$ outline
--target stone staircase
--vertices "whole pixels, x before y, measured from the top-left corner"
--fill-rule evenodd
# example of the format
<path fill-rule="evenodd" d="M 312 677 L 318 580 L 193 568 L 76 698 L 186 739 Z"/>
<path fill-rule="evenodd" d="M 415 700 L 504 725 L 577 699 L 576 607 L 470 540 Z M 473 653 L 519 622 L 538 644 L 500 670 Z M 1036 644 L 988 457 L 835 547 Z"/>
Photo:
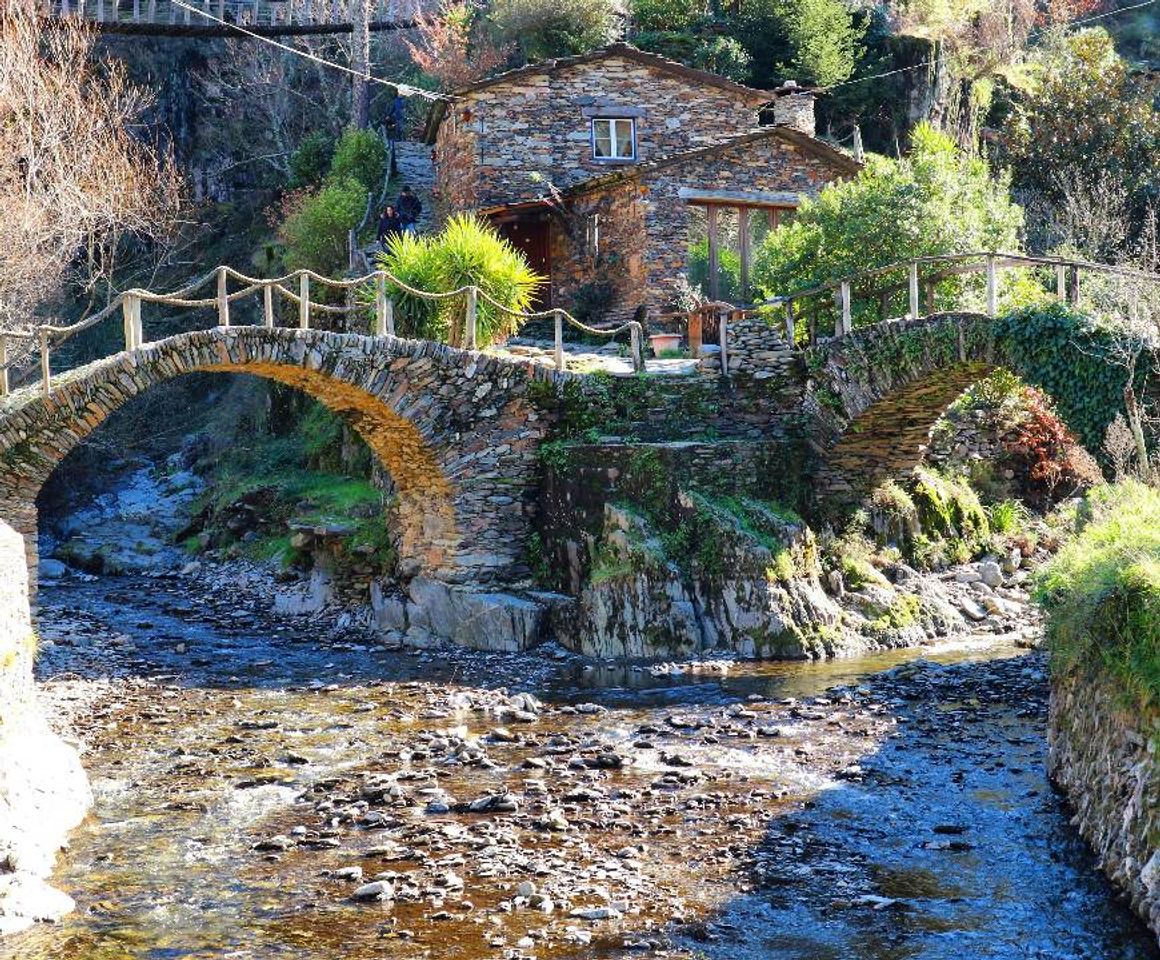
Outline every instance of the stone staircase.
<path fill-rule="evenodd" d="M 405 185 L 409 185 L 424 206 L 418 223 L 419 233 L 429 232 L 434 229 L 434 167 L 431 147 L 421 142 L 409 141 L 401 141 L 395 144 L 397 175 L 393 180 L 391 202 L 397 200 L 398 192 Z"/>

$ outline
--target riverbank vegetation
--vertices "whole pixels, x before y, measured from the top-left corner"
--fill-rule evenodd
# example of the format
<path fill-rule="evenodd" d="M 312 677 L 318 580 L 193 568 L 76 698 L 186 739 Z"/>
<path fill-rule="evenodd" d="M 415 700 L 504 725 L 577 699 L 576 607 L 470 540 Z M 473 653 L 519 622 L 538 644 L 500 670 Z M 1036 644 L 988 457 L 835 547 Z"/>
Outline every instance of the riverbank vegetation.
<path fill-rule="evenodd" d="M 1095 488 L 1075 512 L 1074 535 L 1039 574 L 1035 596 L 1045 611 L 1047 638 L 1055 671 L 1102 668 L 1117 682 L 1130 706 L 1160 708 L 1160 491 L 1130 478 L 1118 484 Z"/>

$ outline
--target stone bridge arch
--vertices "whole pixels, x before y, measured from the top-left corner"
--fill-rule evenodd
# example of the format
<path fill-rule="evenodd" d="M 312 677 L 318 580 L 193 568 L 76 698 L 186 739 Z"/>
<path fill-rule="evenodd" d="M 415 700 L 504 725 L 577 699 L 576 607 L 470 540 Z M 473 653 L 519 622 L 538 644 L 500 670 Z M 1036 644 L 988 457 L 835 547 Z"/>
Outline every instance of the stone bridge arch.
<path fill-rule="evenodd" d="M 529 400 L 528 387 L 533 378 L 557 375 L 531 365 L 467 352 L 436 343 L 307 330 L 234 327 L 181 334 L 80 367 L 54 379 L 51 397 L 45 398 L 38 387 L 18 391 L 0 401 L 0 517 L 25 536 L 31 573 L 37 568 L 35 496 L 59 462 L 114 411 L 155 384 L 194 372 L 247 373 L 272 379 L 303 390 L 340 415 L 362 436 L 394 481 L 397 498 L 391 512 L 402 566 L 408 571 L 450 583 L 513 584 L 524 578 L 527 540 L 537 478 L 536 452 L 548 426 Z"/>
<path fill-rule="evenodd" d="M 883 322 L 810 349 L 806 357 L 810 378 L 804 400 L 804 410 L 812 425 L 813 448 L 818 460 L 815 491 L 819 502 L 847 503 L 858 500 L 883 479 L 904 475 L 921 461 L 934 423 L 963 391 L 1003 364 L 1001 345 L 996 342 L 993 320 L 980 313 L 947 313 L 924 318 Z"/>

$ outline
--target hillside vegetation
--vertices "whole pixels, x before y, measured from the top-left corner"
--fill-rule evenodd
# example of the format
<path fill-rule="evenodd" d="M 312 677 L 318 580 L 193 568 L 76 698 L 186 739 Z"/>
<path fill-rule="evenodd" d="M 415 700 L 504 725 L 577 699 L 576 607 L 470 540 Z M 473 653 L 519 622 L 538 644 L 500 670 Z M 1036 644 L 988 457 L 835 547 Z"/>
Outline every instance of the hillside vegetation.
<path fill-rule="evenodd" d="M 1076 513 L 1074 538 L 1066 543 L 1038 577 L 1037 598 L 1046 612 L 1047 635 L 1055 670 L 1067 671 L 1103 667 L 1122 687 L 1131 705 L 1154 708 L 1160 705 L 1160 491 L 1132 479 L 1116 485 L 1092 489 Z"/>

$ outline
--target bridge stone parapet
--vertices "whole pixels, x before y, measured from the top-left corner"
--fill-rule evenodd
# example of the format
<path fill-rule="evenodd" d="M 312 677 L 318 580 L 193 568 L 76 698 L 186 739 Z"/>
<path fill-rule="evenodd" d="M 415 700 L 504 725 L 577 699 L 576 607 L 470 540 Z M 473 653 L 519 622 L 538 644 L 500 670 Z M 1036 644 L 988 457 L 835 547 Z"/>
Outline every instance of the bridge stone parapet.
<path fill-rule="evenodd" d="M 426 342 L 307 330 L 236 327 L 182 334 L 72 370 L 56 379 L 47 398 L 37 388 L 18 391 L 0 401 L 0 517 L 27 537 L 30 563 L 35 572 L 36 495 L 55 466 L 112 412 L 155 384 L 193 372 L 256 374 L 299 388 L 342 416 L 365 440 L 392 479 L 394 494 L 387 506 L 404 575 L 425 574 L 445 582 L 504 585 L 523 580 L 530 515 L 534 509 L 537 470 L 536 451 L 549 425 L 527 396 L 533 379 L 555 380 L 563 375 L 527 364 Z"/>

